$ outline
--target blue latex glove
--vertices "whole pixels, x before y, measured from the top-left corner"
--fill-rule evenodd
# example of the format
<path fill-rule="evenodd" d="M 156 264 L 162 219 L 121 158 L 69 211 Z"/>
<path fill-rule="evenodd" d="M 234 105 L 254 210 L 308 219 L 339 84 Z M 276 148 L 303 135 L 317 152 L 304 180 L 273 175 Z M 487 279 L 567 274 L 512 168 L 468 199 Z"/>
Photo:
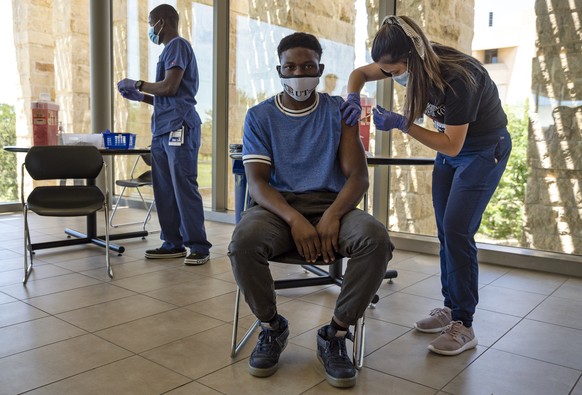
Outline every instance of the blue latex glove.
<path fill-rule="evenodd" d="M 137 81 L 130 79 L 127 78 L 120 80 L 117 85 L 119 91 L 126 90 L 124 91 L 136 90 L 135 85 Z"/>
<path fill-rule="evenodd" d="M 356 125 L 359 121 L 361 114 L 362 109 L 360 102 L 360 96 L 358 92 L 353 92 L 348 94 L 346 101 L 342 104 L 340 108 L 342 115 L 342 117 L 347 125 L 352 126 Z"/>
<path fill-rule="evenodd" d="M 144 93 L 141 92 L 134 88 L 131 90 L 120 90 L 120 94 L 126 99 L 139 102 L 143 101 L 144 97 Z"/>
<path fill-rule="evenodd" d="M 408 133 L 408 130 L 406 126 L 407 122 L 407 118 L 404 116 L 387 110 L 378 105 L 377 107 L 373 109 L 373 120 L 375 125 L 377 129 L 387 131 L 396 128 L 400 130 L 405 133 Z"/>
<path fill-rule="evenodd" d="M 136 101 L 143 101 L 144 94 L 136 89 L 135 86 L 136 81 L 127 78 L 118 82 L 117 86 L 120 93 L 123 97 L 129 100 Z"/>

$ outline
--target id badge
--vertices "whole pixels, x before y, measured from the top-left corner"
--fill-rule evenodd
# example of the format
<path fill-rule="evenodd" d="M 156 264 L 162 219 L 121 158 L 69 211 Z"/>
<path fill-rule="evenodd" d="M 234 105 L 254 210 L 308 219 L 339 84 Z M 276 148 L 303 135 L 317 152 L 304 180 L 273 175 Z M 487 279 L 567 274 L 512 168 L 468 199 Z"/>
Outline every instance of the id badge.
<path fill-rule="evenodd" d="M 184 140 L 184 129 L 183 127 L 174 131 L 170 132 L 168 143 L 169 146 L 180 146 L 183 144 Z"/>

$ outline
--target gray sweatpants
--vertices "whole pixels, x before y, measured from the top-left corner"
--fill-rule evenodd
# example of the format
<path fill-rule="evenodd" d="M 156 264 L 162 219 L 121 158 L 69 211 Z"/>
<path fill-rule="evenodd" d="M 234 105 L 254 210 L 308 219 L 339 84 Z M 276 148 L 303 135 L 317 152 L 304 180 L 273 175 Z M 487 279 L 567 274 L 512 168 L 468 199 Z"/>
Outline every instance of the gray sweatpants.
<path fill-rule="evenodd" d="M 235 229 L 229 247 L 229 255 L 235 279 L 252 311 L 259 320 L 268 321 L 277 313 L 274 283 L 269 267 L 268 260 L 278 255 L 295 249 L 289 226 L 279 217 L 257 205 L 245 210 Z M 383 281 L 388 261 L 392 258 L 392 245 L 385 226 L 369 214 L 359 209 L 354 209 L 342 217 L 339 235 L 339 254 L 349 258 L 344 276 L 342 288 L 337 300 L 334 314 L 337 319 L 347 324 L 354 325 L 363 314 Z M 306 217 L 315 226 L 324 212 L 333 202 L 338 194 L 332 193 L 317 193 L 301 194 L 283 193 L 287 202 Z"/>

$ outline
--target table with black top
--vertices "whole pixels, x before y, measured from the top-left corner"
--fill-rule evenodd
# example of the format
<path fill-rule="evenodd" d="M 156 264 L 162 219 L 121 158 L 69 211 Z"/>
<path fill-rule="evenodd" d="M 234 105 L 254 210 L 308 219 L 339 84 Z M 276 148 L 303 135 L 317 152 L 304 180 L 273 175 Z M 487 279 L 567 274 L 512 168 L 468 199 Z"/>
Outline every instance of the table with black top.
<path fill-rule="evenodd" d="M 36 250 L 91 243 L 105 248 L 105 235 L 98 235 L 97 228 L 97 212 L 86 217 L 86 231 L 85 233 L 72 229 L 67 228 L 64 230 L 67 235 L 74 237 L 64 240 L 36 243 L 31 243 L 32 251 Z M 129 155 L 140 155 L 150 153 L 150 148 L 122 149 L 107 149 L 103 148 L 98 151 L 104 156 Z M 145 230 L 112 234 L 109 235 L 109 240 L 117 240 L 129 238 L 146 237 L 149 233 Z M 3 146 L 4 151 L 19 153 L 27 153 L 30 147 L 8 146 Z M 110 242 L 109 249 L 121 254 L 125 251 L 125 247 Z"/>

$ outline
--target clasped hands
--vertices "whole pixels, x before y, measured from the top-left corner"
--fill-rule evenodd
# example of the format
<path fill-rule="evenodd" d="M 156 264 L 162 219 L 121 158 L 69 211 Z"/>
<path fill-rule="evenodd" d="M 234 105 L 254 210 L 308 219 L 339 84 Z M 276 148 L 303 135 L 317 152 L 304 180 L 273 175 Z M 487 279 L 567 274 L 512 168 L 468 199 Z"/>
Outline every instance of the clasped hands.
<path fill-rule="evenodd" d="M 315 227 L 304 217 L 291 226 L 291 234 L 296 246 L 298 253 L 309 263 L 315 263 L 320 255 L 325 263 L 334 261 L 339 247 L 338 242 L 340 224 L 339 220 L 328 218 L 324 215 Z"/>
<path fill-rule="evenodd" d="M 373 120 L 375 125 L 378 130 L 385 130 L 385 131 L 396 128 L 407 134 L 408 132 L 407 125 L 407 117 L 385 109 L 378 105 L 373 110 Z M 353 92 L 347 95 L 346 101 L 340 107 L 342 117 L 347 125 L 352 126 L 356 125 L 360 120 L 362 110 L 360 100 L 360 96 L 357 92 Z"/>
<path fill-rule="evenodd" d="M 128 78 L 125 78 L 118 82 L 117 86 L 118 90 L 123 97 L 129 100 L 136 101 L 143 101 L 144 93 L 141 92 L 135 87 L 136 81 Z"/>

